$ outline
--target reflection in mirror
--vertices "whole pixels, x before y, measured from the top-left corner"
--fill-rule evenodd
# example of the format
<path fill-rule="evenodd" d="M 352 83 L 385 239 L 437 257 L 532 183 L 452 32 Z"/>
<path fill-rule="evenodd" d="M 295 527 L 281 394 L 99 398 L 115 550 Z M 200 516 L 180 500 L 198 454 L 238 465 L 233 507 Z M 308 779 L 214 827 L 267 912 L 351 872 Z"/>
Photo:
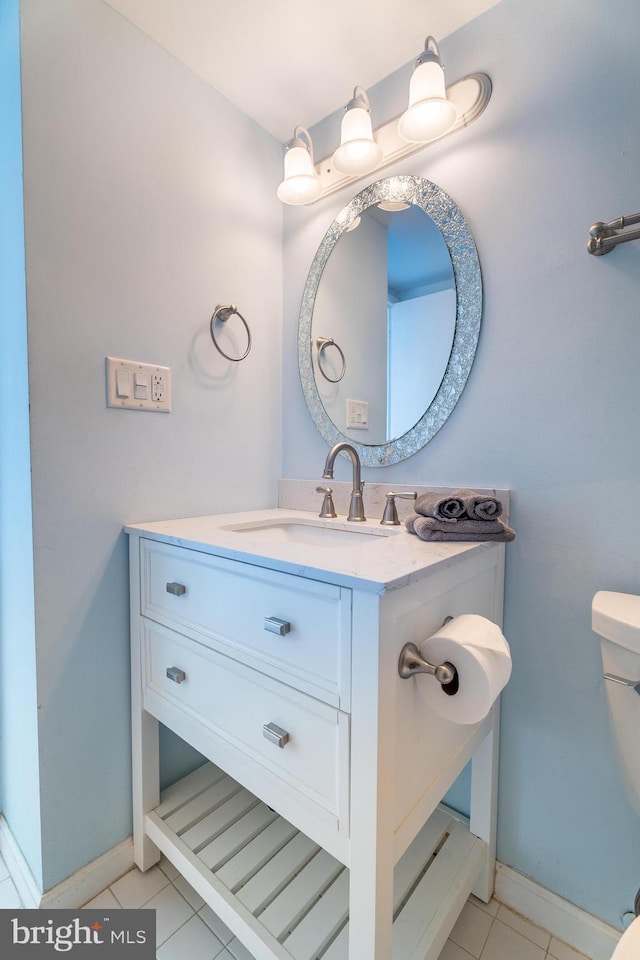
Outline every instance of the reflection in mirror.
<path fill-rule="evenodd" d="M 463 216 L 449 196 L 436 185 L 424 179 L 406 176 L 383 179 L 362 190 L 332 223 L 316 253 L 306 283 L 300 312 L 298 346 L 300 375 L 307 405 L 323 438 L 330 444 L 347 439 L 357 450 L 363 465 L 382 466 L 406 459 L 427 443 L 443 425 L 460 397 L 472 365 L 479 334 L 482 309 L 482 286 L 476 247 Z"/>
<path fill-rule="evenodd" d="M 416 424 L 435 396 L 447 367 L 455 330 L 456 300 L 453 270 L 447 246 L 435 224 L 419 206 L 402 204 L 400 209 L 392 212 L 373 205 L 358 218 L 357 228 L 342 233 L 325 268 L 316 295 L 312 324 L 313 356 L 316 387 L 327 414 L 340 432 L 365 444 L 381 444 L 403 435 Z"/>

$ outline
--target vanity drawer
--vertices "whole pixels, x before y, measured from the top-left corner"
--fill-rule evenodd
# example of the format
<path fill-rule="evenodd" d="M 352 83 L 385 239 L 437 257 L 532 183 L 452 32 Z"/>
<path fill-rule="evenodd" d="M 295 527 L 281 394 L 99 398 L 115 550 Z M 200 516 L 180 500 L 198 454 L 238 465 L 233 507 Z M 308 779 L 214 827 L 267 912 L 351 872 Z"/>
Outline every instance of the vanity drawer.
<path fill-rule="evenodd" d="M 342 709 L 348 709 L 350 674 L 351 591 L 334 585 L 311 580 L 146 539 L 141 539 L 141 611 L 144 616 L 171 627 L 255 668 Z"/>
<path fill-rule="evenodd" d="M 208 756 L 225 769 L 241 764 L 246 785 L 268 799 L 270 787 L 281 790 L 283 783 L 303 796 L 306 803 L 318 806 L 337 823 L 347 819 L 349 728 L 348 715 L 188 638 L 146 621 L 143 625 L 143 692 L 145 709 L 183 735 L 186 728 L 175 719 L 180 713 L 205 735 Z M 279 732 L 286 742 L 280 747 L 275 739 Z"/>

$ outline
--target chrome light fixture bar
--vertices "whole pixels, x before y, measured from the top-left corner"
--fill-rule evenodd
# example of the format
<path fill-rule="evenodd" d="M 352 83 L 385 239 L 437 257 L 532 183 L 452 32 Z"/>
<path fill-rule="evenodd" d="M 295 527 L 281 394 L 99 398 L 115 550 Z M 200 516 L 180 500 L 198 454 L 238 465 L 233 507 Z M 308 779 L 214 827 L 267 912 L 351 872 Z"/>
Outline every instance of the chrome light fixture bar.
<path fill-rule="evenodd" d="M 375 138 L 382 150 L 382 158 L 377 169 L 382 169 L 423 149 L 431 143 L 449 136 L 469 125 L 479 117 L 489 102 L 492 90 L 490 78 L 486 75 L 480 73 L 467 76 L 446 88 L 447 97 L 457 108 L 457 120 L 447 132 L 434 136 L 431 140 L 423 142 L 409 142 L 400 135 L 398 128 L 400 117 L 395 118 L 375 130 Z M 336 167 L 332 156 L 328 156 L 318 163 L 317 170 L 321 186 L 320 198 L 327 196 L 357 181 L 362 175 L 350 175 L 341 173 Z"/>
<path fill-rule="evenodd" d="M 285 203 L 307 204 L 349 185 L 374 170 L 383 168 L 415 153 L 429 144 L 452 134 L 473 122 L 485 109 L 490 99 L 492 90 L 490 77 L 482 73 L 472 74 L 446 87 L 438 46 L 433 37 L 427 37 L 423 51 L 417 59 L 410 85 L 409 104 L 405 112 L 375 130 L 371 128 L 370 106 L 366 92 L 360 87 L 354 88 L 354 97 L 347 105 L 342 124 L 341 145 L 332 155 L 324 158 L 313 169 L 317 182 L 307 196 L 300 191 L 283 189 L 288 180 L 287 157 L 302 130 L 308 139 L 308 144 L 303 144 L 313 165 L 311 139 L 305 128 L 297 127 L 293 140 L 289 142 L 285 156 L 285 179 L 278 190 L 278 196 Z M 361 168 L 358 168 L 358 151 L 361 151 Z M 378 163 L 374 162 L 374 155 L 379 155 Z M 366 169 L 364 158 L 368 154 Z"/>

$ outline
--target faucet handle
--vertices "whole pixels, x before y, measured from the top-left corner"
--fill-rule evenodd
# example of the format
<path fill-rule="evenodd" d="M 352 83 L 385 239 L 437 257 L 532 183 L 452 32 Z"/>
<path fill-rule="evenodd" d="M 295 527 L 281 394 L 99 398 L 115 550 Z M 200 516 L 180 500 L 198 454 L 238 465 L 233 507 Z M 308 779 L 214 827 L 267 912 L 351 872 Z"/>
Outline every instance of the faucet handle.
<path fill-rule="evenodd" d="M 337 514 L 335 510 L 332 498 L 333 489 L 329 487 L 323 488 L 325 487 L 317 486 L 316 492 L 324 494 L 324 498 L 319 516 L 322 518 L 336 518 Z"/>
<path fill-rule="evenodd" d="M 382 519 L 380 525 L 400 525 L 395 500 L 396 498 L 416 500 L 418 493 L 414 491 L 410 492 L 400 493 L 390 491 L 386 495 L 386 502 Z"/>

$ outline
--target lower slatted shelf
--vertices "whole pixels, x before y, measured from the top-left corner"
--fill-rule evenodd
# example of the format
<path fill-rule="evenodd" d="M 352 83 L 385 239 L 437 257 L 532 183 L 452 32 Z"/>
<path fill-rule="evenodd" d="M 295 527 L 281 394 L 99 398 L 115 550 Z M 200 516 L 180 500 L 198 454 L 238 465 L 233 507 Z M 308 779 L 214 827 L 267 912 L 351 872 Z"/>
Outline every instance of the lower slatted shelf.
<path fill-rule="evenodd" d="M 229 927 L 255 960 L 356 960 L 348 955 L 349 870 L 343 865 L 210 762 L 163 792 L 159 806 L 146 816 L 146 833 Z M 397 863 L 394 872 L 393 960 L 435 960 L 486 859 L 486 845 L 446 812 L 438 808 Z"/>

